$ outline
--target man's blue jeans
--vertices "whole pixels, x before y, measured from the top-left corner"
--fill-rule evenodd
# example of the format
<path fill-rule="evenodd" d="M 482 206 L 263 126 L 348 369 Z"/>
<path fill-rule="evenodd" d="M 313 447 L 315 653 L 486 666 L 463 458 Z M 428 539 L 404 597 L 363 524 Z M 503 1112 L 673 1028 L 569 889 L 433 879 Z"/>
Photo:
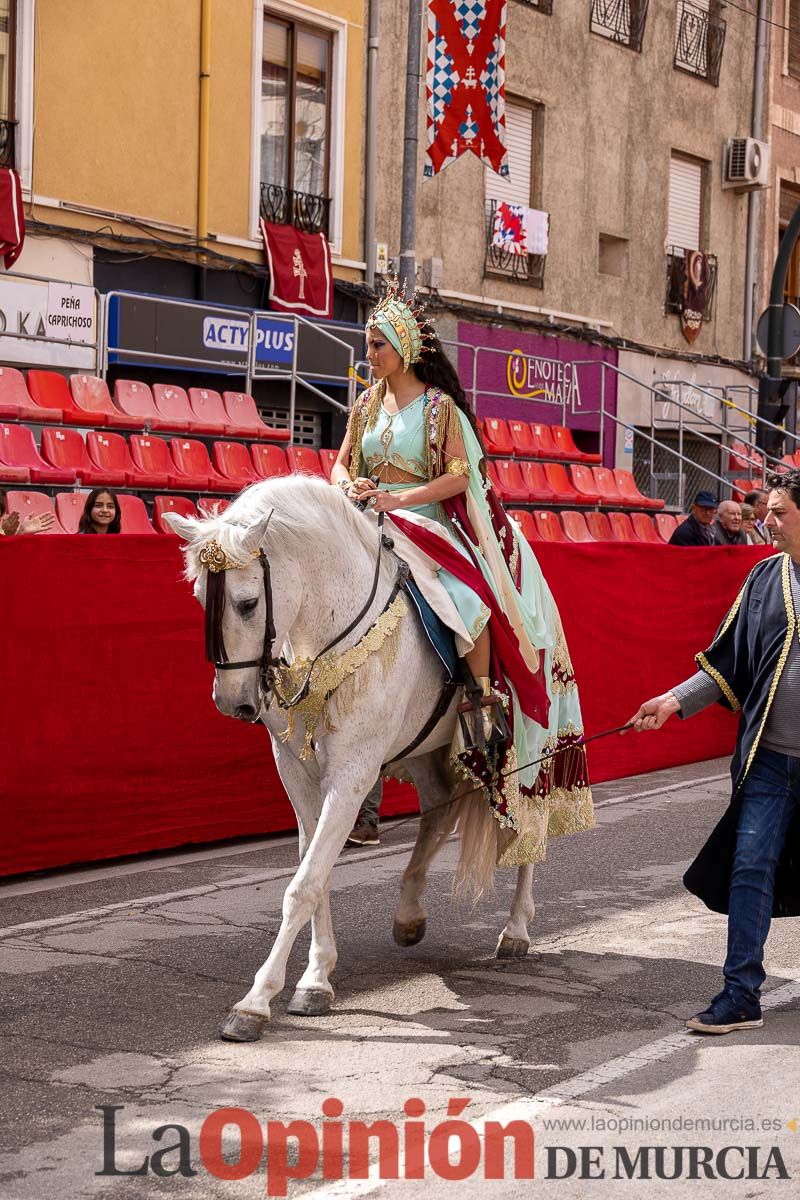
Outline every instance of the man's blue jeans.
<path fill-rule="evenodd" d="M 725 991 L 737 1001 L 758 1004 L 761 987 L 764 981 L 763 955 L 772 915 L 775 875 L 789 824 L 800 801 L 800 757 L 791 757 L 762 747 L 757 753 L 742 788 L 736 848 L 729 895 L 728 948 L 724 969 Z"/>

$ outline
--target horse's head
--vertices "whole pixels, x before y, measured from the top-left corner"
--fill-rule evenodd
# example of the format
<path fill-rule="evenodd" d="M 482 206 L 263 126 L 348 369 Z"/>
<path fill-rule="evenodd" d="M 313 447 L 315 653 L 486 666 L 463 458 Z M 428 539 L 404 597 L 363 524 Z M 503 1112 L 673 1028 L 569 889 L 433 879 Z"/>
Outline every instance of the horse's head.
<path fill-rule="evenodd" d="M 226 522 L 224 516 L 201 520 L 169 514 L 164 517 L 184 542 L 188 577 L 194 580 L 194 592 L 206 611 L 206 657 L 216 665 L 213 699 L 220 712 L 247 722 L 258 721 L 262 707 L 262 664 L 275 654 L 285 638 L 292 617 L 283 598 L 284 590 L 273 585 L 265 543 L 271 512 L 247 526 Z"/>

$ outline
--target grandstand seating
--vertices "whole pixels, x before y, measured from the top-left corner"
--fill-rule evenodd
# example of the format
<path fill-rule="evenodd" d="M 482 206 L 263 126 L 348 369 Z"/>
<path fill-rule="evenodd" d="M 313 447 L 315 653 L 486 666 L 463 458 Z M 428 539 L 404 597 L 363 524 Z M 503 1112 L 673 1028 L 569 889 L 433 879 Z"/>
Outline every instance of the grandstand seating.
<path fill-rule="evenodd" d="M 538 458 L 538 448 L 528 422 L 515 420 L 508 420 L 507 424 L 514 456 L 518 458 Z"/>
<path fill-rule="evenodd" d="M 167 481 L 164 487 L 196 491 L 204 490 L 208 487 L 206 475 L 189 475 L 178 468 L 170 452 L 169 444 L 162 438 L 150 434 L 130 436 L 131 457 L 137 470 L 151 476 L 166 477 Z"/>
<path fill-rule="evenodd" d="M 608 514 L 608 518 L 612 536 L 612 540 L 619 542 L 632 543 L 637 543 L 639 540 L 636 535 L 631 521 L 631 517 L 628 513 L 616 512 L 612 512 Z"/>
<path fill-rule="evenodd" d="M 174 431 L 188 431 L 188 422 L 163 422 L 156 410 L 152 392 L 147 384 L 137 381 L 120 379 L 116 381 L 114 388 L 114 401 L 117 407 L 125 416 L 129 426 L 146 426 L 153 430 L 168 428 Z"/>
<path fill-rule="evenodd" d="M 171 535 L 175 533 L 163 520 L 164 514 L 175 513 L 188 517 L 196 517 L 198 514 L 194 504 L 189 499 L 179 496 L 165 496 L 157 495 L 154 499 L 154 524 L 157 532 Z"/>
<path fill-rule="evenodd" d="M 600 512 L 593 512 L 589 511 L 585 515 L 587 526 L 592 535 L 597 542 L 609 542 L 615 540 L 610 524 L 608 514 Z"/>
<path fill-rule="evenodd" d="M 132 487 L 164 489 L 169 487 L 169 475 L 168 471 L 146 470 L 139 468 L 132 458 L 127 442 L 121 435 L 103 431 L 88 431 L 87 436 L 87 447 L 91 461 L 102 470 L 111 471 L 124 471 L 127 485 Z"/>
<path fill-rule="evenodd" d="M 524 536 L 528 542 L 533 543 L 538 542 L 542 540 L 538 532 L 532 513 L 526 510 L 508 510 L 510 516 L 516 520 L 520 527 Z"/>
<path fill-rule="evenodd" d="M 225 391 L 222 398 L 225 411 L 233 426 L 242 431 L 239 435 L 267 439 L 284 442 L 290 441 L 291 431 L 287 428 L 277 428 L 268 426 L 260 417 L 253 397 L 246 393 Z"/>
<path fill-rule="evenodd" d="M 332 469 L 338 456 L 338 451 L 330 449 L 320 449 L 319 454 L 320 463 L 324 473 L 328 480 L 330 480 Z"/>
<path fill-rule="evenodd" d="M 555 442 L 550 426 L 540 423 L 533 422 L 530 426 L 538 457 L 548 459 L 560 459 L 561 455 Z"/>
<path fill-rule="evenodd" d="M 510 459 L 498 459 L 488 462 L 488 474 L 491 481 L 504 503 L 527 503 L 530 498 L 529 491 L 523 479 L 519 464 Z"/>
<path fill-rule="evenodd" d="M 229 507 L 230 501 L 220 497 L 200 497 L 197 502 L 198 516 L 205 518 L 212 517 L 221 514 Z"/>
<path fill-rule="evenodd" d="M 45 532 L 53 534 L 62 534 L 66 532 L 59 522 L 52 502 L 48 496 L 38 491 L 16 490 L 7 492 L 7 507 L 9 512 L 18 512 L 21 519 L 33 514 L 52 513 L 56 518 L 54 526 Z"/>
<path fill-rule="evenodd" d="M 605 506 L 618 507 L 625 507 L 626 502 L 620 492 L 615 480 L 613 470 L 600 466 L 595 466 L 591 468 L 595 488 L 600 496 L 600 504 Z"/>
<path fill-rule="evenodd" d="M 679 520 L 675 515 L 666 513 L 655 513 L 654 518 L 655 526 L 659 536 L 663 542 L 669 542 L 672 534 L 679 524 Z"/>
<path fill-rule="evenodd" d="M 29 392 L 21 372 L 11 367 L 1 367 L 0 372 L 0 418 L 15 419 L 38 423 L 60 423 L 63 419 L 62 409 L 43 407 L 37 404 Z"/>
<path fill-rule="evenodd" d="M 561 457 L 589 464 L 601 464 L 602 456 L 598 453 L 582 452 L 575 443 L 572 431 L 566 426 L 555 425 L 551 427 L 554 443 Z"/>
<path fill-rule="evenodd" d="M 257 474 L 261 479 L 281 477 L 290 474 L 290 469 L 283 449 L 273 445 L 251 444 L 251 457 Z"/>
<path fill-rule="evenodd" d="M 149 520 L 144 502 L 138 497 L 133 495 L 123 493 L 118 496 L 121 512 L 121 534 L 153 534 L 157 533 Z"/>
<path fill-rule="evenodd" d="M 544 503 L 550 504 L 556 502 L 556 496 L 546 478 L 543 464 L 539 462 L 529 462 L 525 461 L 518 463 L 520 475 L 524 484 L 527 489 L 530 502 L 539 504 Z"/>
<path fill-rule="evenodd" d="M 486 450 L 488 454 L 511 457 L 513 453 L 513 445 L 507 422 L 501 418 L 489 417 L 483 419 L 480 424 Z"/>
<path fill-rule="evenodd" d="M 645 508 L 651 510 L 662 510 L 665 506 L 664 500 L 645 497 L 639 490 L 631 472 L 623 469 L 614 469 L 614 478 L 623 500 L 631 505 Z"/>
<path fill-rule="evenodd" d="M 245 445 L 238 443 L 215 441 L 212 450 L 214 467 L 220 475 L 231 481 L 231 490 L 239 490 L 249 484 L 259 481 L 260 477 L 253 465 L 253 461 Z"/>
<path fill-rule="evenodd" d="M 108 424 L 107 415 L 101 412 L 90 412 L 75 405 L 67 378 L 56 372 L 41 370 L 29 370 L 27 379 L 28 391 L 35 402 L 41 407 L 58 412 L 60 415 L 58 419 L 66 423 L 91 427 Z"/>
<path fill-rule="evenodd" d="M 50 465 L 56 468 L 73 471 L 79 482 L 92 488 L 97 486 L 124 487 L 127 482 L 125 471 L 121 469 L 104 469 L 94 465 L 89 456 L 84 439 L 79 430 L 63 428 L 45 428 L 42 432 L 41 451 L 44 458 Z"/>
<path fill-rule="evenodd" d="M 72 375 L 69 380 L 69 386 L 74 412 L 65 409 L 65 420 L 71 423 L 76 423 L 128 428 L 145 424 L 141 418 L 121 412 L 113 403 L 106 382 L 102 379 L 94 376 L 80 375 Z M 82 414 L 77 422 L 74 413 Z"/>
<path fill-rule="evenodd" d="M 321 465 L 317 451 L 311 448 L 300 446 L 287 446 L 286 451 L 287 462 L 291 471 L 318 476 L 325 479 L 326 477 Z"/>
<path fill-rule="evenodd" d="M 231 481 L 220 475 L 212 465 L 207 449 L 200 441 L 193 439 L 173 438 L 170 444 L 173 460 L 178 469 L 185 474 L 206 479 L 204 490 L 218 491 L 223 493 L 232 491 Z"/>
<path fill-rule="evenodd" d="M 70 534 L 78 533 L 79 524 L 85 507 L 88 492 L 74 492 L 58 492 L 55 497 L 55 508 L 58 519 L 64 531 Z"/>
<path fill-rule="evenodd" d="M 190 405 L 196 421 L 201 423 L 211 432 L 239 437 L 250 436 L 252 431 L 247 428 L 241 427 L 230 417 L 225 408 L 221 395 L 216 391 L 210 389 L 193 387 L 189 389 L 189 397 Z"/>
<path fill-rule="evenodd" d="M 7 465 L 0 460 L 0 484 L 13 483 L 18 484 L 31 482 L 30 473 L 28 467 Z"/>
<path fill-rule="evenodd" d="M 1 424 L 0 429 L 0 462 L 10 467 L 24 468 L 28 470 L 30 481 L 48 484 L 75 483 L 76 473 L 74 469 L 66 467 L 56 467 L 46 462 L 39 454 L 31 431 L 23 425 L 11 425 Z"/>
<path fill-rule="evenodd" d="M 585 465 L 572 464 L 569 469 L 572 484 L 580 499 L 580 503 L 594 505 L 600 503 L 601 498 L 596 488 L 591 468 Z"/>
<path fill-rule="evenodd" d="M 546 462 L 543 466 L 546 481 L 554 493 L 555 502 L 564 505 L 574 505 L 594 503 L 580 496 L 576 490 L 572 487 L 563 464 Z"/>
<path fill-rule="evenodd" d="M 583 512 L 565 510 L 561 515 L 562 526 L 568 539 L 574 543 L 594 542 L 594 538 L 587 524 L 586 516 Z"/>
<path fill-rule="evenodd" d="M 639 541 L 652 544 L 663 545 L 663 542 L 656 529 L 652 519 L 647 513 L 643 513 L 635 512 L 630 514 L 630 518 L 635 534 Z"/>
<path fill-rule="evenodd" d="M 152 389 L 153 404 L 158 417 L 151 424 L 151 428 L 197 433 L 220 433 L 218 425 L 197 419 L 192 410 L 187 392 L 182 387 L 155 383 Z"/>
<path fill-rule="evenodd" d="M 564 542 L 568 540 L 564 532 L 558 513 L 546 510 L 535 510 L 532 515 L 541 540 L 548 542 Z"/>
<path fill-rule="evenodd" d="M 745 472 L 751 475 L 758 474 L 760 478 L 765 462 L 763 454 L 758 450 L 739 440 L 732 440 L 729 448 L 728 473 Z"/>
<path fill-rule="evenodd" d="M 742 502 L 746 494 L 756 490 L 762 490 L 762 485 L 760 479 L 745 479 L 734 479 L 731 484 L 732 490 L 732 498 L 737 501 Z"/>

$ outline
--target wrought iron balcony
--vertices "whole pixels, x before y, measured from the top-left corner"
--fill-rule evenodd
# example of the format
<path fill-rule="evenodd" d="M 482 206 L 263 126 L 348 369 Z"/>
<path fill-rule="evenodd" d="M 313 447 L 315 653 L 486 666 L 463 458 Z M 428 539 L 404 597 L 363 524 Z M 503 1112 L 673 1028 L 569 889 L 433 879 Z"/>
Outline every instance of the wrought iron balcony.
<path fill-rule="evenodd" d="M 726 34 L 726 22 L 719 16 L 712 16 L 706 8 L 701 7 L 690 0 L 679 0 L 678 23 L 674 64 L 675 68 L 705 80 L 714 86 L 718 86 L 720 69 Z"/>
<path fill-rule="evenodd" d="M 5 167 L 15 167 L 15 131 L 17 123 L 13 121 L 4 120 L 0 120 L 0 166 Z"/>
<path fill-rule="evenodd" d="M 685 251 L 681 247 L 670 246 L 667 251 L 666 264 L 666 285 L 665 314 L 679 314 L 683 311 L 685 275 L 686 267 Z M 717 257 L 712 254 L 707 254 L 709 277 L 705 308 L 703 314 L 703 320 L 707 322 L 712 319 L 717 280 Z"/>
<path fill-rule="evenodd" d="M 543 288 L 546 259 L 546 255 L 536 255 L 512 252 L 501 246 L 492 245 L 496 202 L 492 200 L 486 202 L 486 254 L 484 268 L 484 276 L 502 277 L 511 281 L 538 288 Z"/>
<path fill-rule="evenodd" d="M 276 185 L 261 183 L 260 208 L 261 217 L 268 223 L 292 225 L 308 233 L 323 233 L 329 237 L 330 198 L 305 193 L 284 188 Z"/>
<path fill-rule="evenodd" d="M 641 53 L 649 0 L 592 0 L 590 15 L 590 30 L 614 42 Z"/>

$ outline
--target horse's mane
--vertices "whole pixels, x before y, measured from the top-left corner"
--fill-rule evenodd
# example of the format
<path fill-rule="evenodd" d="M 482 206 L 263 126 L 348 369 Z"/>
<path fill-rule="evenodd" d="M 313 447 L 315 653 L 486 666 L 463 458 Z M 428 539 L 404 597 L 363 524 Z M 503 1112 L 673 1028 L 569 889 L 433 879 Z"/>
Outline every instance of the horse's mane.
<path fill-rule="evenodd" d="M 257 483 L 244 490 L 223 513 L 208 518 L 191 520 L 193 531 L 184 546 L 187 579 L 194 580 L 200 575 L 199 550 L 210 539 L 215 539 L 224 551 L 235 555 L 237 535 L 256 524 L 272 510 L 266 541 L 277 550 L 291 551 L 295 556 L 311 552 L 319 543 L 356 538 L 371 554 L 375 552 L 378 534 L 375 525 L 351 504 L 340 489 L 312 476 L 295 474 L 289 476 Z"/>

